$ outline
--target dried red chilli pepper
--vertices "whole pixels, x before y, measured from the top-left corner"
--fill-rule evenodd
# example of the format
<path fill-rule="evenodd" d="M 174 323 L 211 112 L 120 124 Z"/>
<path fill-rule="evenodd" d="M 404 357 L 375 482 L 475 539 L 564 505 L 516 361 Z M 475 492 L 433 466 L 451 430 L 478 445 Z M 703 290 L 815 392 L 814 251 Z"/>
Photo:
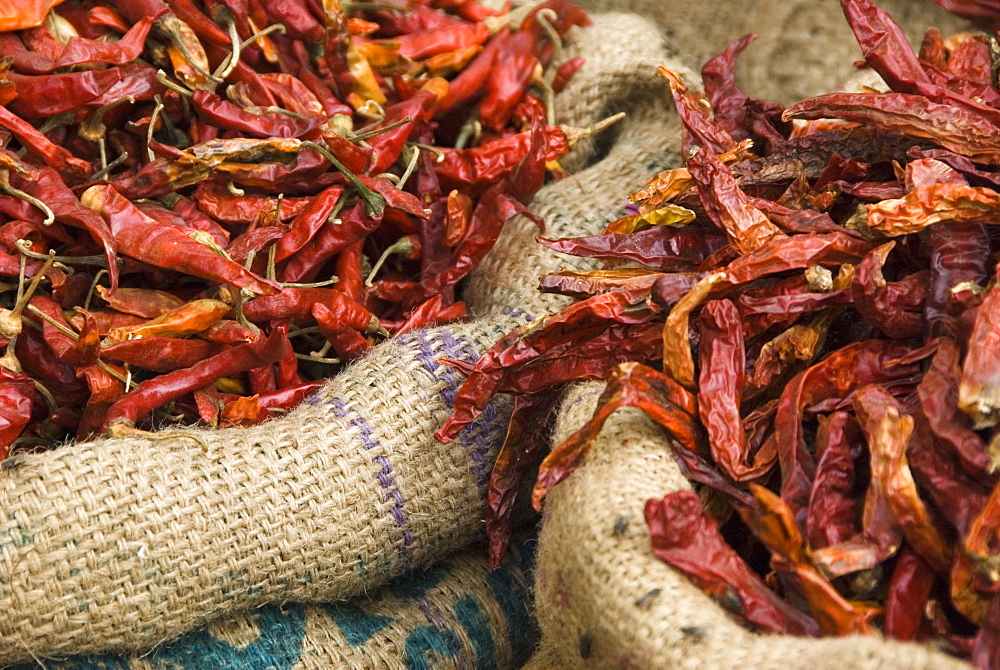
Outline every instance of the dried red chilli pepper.
<path fill-rule="evenodd" d="M 149 387 L 159 379 L 174 384 L 183 370 L 274 333 L 283 341 L 281 362 L 252 365 L 220 383 L 241 396 L 210 399 L 205 383 L 174 398 L 181 416 L 201 416 L 212 422 L 252 422 L 268 417 L 266 397 L 308 383 L 336 359 L 298 353 L 321 348 L 324 329 L 344 359 L 362 354 L 389 329 L 403 332 L 465 316 L 454 286 L 487 252 L 505 220 L 520 211 L 545 178 L 544 164 L 569 148 L 568 130 L 538 124 L 545 112 L 527 80 L 537 63 L 558 68 L 553 88 L 562 86 L 582 60 L 550 65 L 549 36 L 531 16 L 520 27 L 487 25 L 491 12 L 474 2 L 440 3 L 442 10 L 418 5 L 409 16 L 373 8 L 363 21 L 333 2 L 321 8 L 305 3 L 214 2 L 204 6 L 185 0 L 140 0 L 125 7 L 63 5 L 54 11 L 80 34 L 54 36 L 45 29 L 0 35 L 0 52 L 14 56 L 0 74 L 8 104 L 0 119 L 11 147 L 3 162 L 8 185 L 0 197 L 1 271 L 14 278 L 23 264 L 27 278 L 38 275 L 48 251 L 78 271 L 48 270 L 27 322 L 34 331 L 12 341 L 8 358 L 83 409 L 61 408 L 40 426 L 24 429 L 45 440 L 58 427 L 81 436 L 99 432 L 114 416 L 130 375 Z M 510 52 L 521 65 L 480 62 L 481 81 L 489 83 L 481 102 L 501 136 L 514 135 L 506 154 L 497 147 L 464 149 L 489 161 L 487 181 L 453 186 L 460 212 L 446 247 L 439 239 L 448 199 L 436 183 L 434 146 L 457 135 L 464 118 L 444 116 L 445 77 L 462 77 L 481 42 L 490 51 L 528 44 L 527 51 Z M 409 242 L 403 266 L 420 272 L 392 304 L 377 296 L 393 279 L 367 290 L 364 251 L 391 248 L 397 239 Z M 378 51 L 359 48 L 362 39 L 382 27 L 423 70 L 379 71 Z M 552 2 L 556 32 L 586 23 L 586 16 L 567 3 Z M 599 352 L 613 345 L 598 338 L 579 350 Z M 304 38 L 324 42 L 325 54 L 310 53 Z M 461 53 L 438 66 L 431 59 L 448 50 Z M 318 280 L 317 286 L 278 286 L 278 282 Z M 518 134 L 514 126 L 531 122 L 533 129 Z M 284 23 L 284 37 L 268 24 Z"/>
<path fill-rule="evenodd" d="M 186 393 L 202 387 L 222 377 L 249 370 L 260 365 L 279 361 L 285 355 L 285 341 L 277 332 L 268 337 L 234 347 L 199 362 L 188 368 L 161 375 L 147 382 L 143 382 L 112 405 L 104 419 L 104 429 L 113 424 L 129 426 L 161 405 Z"/>

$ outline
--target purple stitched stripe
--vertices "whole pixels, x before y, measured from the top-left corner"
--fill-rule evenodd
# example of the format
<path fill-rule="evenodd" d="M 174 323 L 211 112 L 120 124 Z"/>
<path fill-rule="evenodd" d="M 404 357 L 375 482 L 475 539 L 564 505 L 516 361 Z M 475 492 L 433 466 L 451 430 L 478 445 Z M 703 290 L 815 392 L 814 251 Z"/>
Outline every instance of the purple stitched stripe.
<path fill-rule="evenodd" d="M 447 330 L 415 333 L 413 337 L 418 347 L 417 359 L 430 374 L 441 379 L 446 384 L 440 393 L 449 409 L 453 406 L 459 387 L 464 378 L 458 370 L 439 363 L 439 357 L 448 357 L 472 362 L 478 359 L 479 353 L 470 345 L 458 339 Z M 492 447 L 496 425 L 497 411 L 490 402 L 479 417 L 463 431 L 463 438 L 471 447 L 472 470 L 481 491 L 487 487 L 490 475 L 488 464 L 486 459 Z M 436 353 L 428 340 L 427 335 L 435 337 L 442 346 Z"/>
<path fill-rule="evenodd" d="M 378 481 L 393 502 L 390 512 L 397 527 L 401 529 L 403 541 L 400 551 L 401 562 L 407 569 L 409 566 L 407 553 L 413 542 L 413 534 L 406 521 L 403 509 L 404 503 L 403 496 L 396 487 L 392 477 L 393 469 L 387 457 L 383 455 L 377 455 L 372 461 L 382 468 L 377 476 Z M 371 450 L 380 445 L 373 437 L 371 428 L 366 419 L 355 409 L 354 415 L 349 424 L 358 429 L 362 446 L 367 450 Z M 327 401 L 338 418 L 346 418 L 350 412 L 343 400 L 338 397 L 334 397 Z"/>

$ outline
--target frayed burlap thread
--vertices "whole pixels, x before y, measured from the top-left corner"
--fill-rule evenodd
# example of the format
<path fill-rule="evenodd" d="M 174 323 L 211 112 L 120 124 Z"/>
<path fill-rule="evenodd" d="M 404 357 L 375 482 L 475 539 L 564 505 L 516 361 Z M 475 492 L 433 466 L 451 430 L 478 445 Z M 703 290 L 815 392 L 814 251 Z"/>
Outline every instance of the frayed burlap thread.
<path fill-rule="evenodd" d="M 639 410 L 625 409 L 613 414 L 580 467 L 546 496 L 536 564 L 536 612 L 543 635 L 541 657 L 531 668 L 602 668 L 716 670 L 744 670 L 748 668 L 784 668 L 788 670 L 968 670 L 969 665 L 924 646 L 887 641 L 874 636 L 814 639 L 752 633 L 729 617 L 719 605 L 651 552 L 649 534 L 643 515 L 644 502 L 690 487 L 672 458 L 665 434 Z M 575 386 L 564 398 L 553 439 L 556 445 L 591 417 L 603 385 L 592 382 Z"/>
<path fill-rule="evenodd" d="M 205 668 L 243 670 L 322 670 L 394 668 L 487 668 L 509 670 L 521 667 L 531 652 L 537 632 L 530 614 L 532 541 L 516 537 L 505 560 L 496 572 L 489 569 L 484 548 L 478 546 L 450 557 L 428 569 L 416 571 L 385 586 L 373 597 L 354 599 L 348 603 L 272 605 L 219 621 L 170 641 L 145 654 L 86 656 L 45 663 L 48 670 L 92 670 L 99 668 L 122 670 L 201 670 Z M 38 666 L 32 662 L 14 670 L 35 670 Z"/>
<path fill-rule="evenodd" d="M 330 381 L 313 399 L 284 417 L 254 428 L 191 431 L 197 438 L 117 439 L 65 446 L 48 453 L 19 457 L 0 477 L 0 664 L 86 653 L 148 649 L 196 628 L 269 603 L 335 601 L 367 593 L 408 570 L 425 567 L 482 536 L 485 490 L 493 460 L 504 434 L 509 403 L 500 399 L 451 444 L 441 445 L 431 436 L 448 415 L 462 376 L 440 361 L 446 357 L 470 362 L 511 327 L 557 308 L 566 300 L 536 293 L 537 276 L 563 267 L 591 267 L 590 261 L 560 257 L 533 244 L 533 227 L 520 218 L 511 222 L 494 251 L 472 279 L 465 296 L 474 317 L 466 323 L 408 334 L 383 345 Z M 571 49 L 588 60 L 557 101 L 560 116 L 582 127 L 622 108 L 632 114 L 606 137 L 580 147 L 566 162 L 577 174 L 543 188 L 531 208 L 546 220 L 551 238 L 595 233 L 621 214 L 627 189 L 677 161 L 678 128 L 668 105 L 669 95 L 654 67 L 668 62 L 659 30 L 641 18 L 623 15 L 595 16 L 595 26 L 574 33 Z"/>

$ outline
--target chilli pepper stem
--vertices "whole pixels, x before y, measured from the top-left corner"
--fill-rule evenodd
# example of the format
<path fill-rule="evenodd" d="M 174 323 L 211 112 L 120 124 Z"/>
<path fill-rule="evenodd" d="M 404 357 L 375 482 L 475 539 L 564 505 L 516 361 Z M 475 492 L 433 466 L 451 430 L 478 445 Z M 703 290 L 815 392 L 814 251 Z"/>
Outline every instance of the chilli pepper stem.
<path fill-rule="evenodd" d="M 327 148 L 312 141 L 302 141 L 300 147 L 312 148 L 318 152 L 325 158 L 339 171 L 345 176 L 358 191 L 365 203 L 365 212 L 368 216 L 379 217 L 383 214 L 386 205 L 386 201 L 383 197 L 366 186 L 358 179 L 356 175 L 340 162 Z"/>
<path fill-rule="evenodd" d="M 397 253 L 408 254 L 412 252 L 413 248 L 413 243 L 409 238 L 404 236 L 396 242 L 388 247 L 382 254 L 373 267 L 364 283 L 369 288 L 373 286 L 372 280 L 377 273 L 390 256 Z"/>
<path fill-rule="evenodd" d="M 55 214 L 44 202 L 15 187 L 10 184 L 10 177 L 9 170 L 5 168 L 0 168 L 0 189 L 13 197 L 27 202 L 35 207 L 45 213 L 46 217 L 42 223 L 47 226 L 52 225 L 55 220 Z"/>
<path fill-rule="evenodd" d="M 67 265 L 91 265 L 107 267 L 107 258 L 101 255 L 85 256 L 62 256 L 53 254 L 42 254 L 34 251 L 29 248 L 31 243 L 28 240 L 20 239 L 15 242 L 15 248 L 24 256 L 36 260 L 45 260 L 52 258 L 55 262 Z"/>
<path fill-rule="evenodd" d="M 380 121 L 360 129 L 357 133 L 352 134 L 349 139 L 354 142 L 363 141 L 400 127 L 412 122 L 414 117 L 408 116 L 386 126 L 378 128 L 372 128 L 380 122 Z"/>

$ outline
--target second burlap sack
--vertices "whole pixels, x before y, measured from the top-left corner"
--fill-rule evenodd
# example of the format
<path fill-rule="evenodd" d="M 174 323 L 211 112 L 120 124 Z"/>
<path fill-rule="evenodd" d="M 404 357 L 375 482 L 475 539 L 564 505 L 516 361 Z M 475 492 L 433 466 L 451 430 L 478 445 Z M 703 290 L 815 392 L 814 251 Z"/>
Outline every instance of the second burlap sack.
<path fill-rule="evenodd" d="M 788 670 L 967 670 L 969 665 L 919 644 L 886 641 L 873 636 L 817 639 L 755 634 L 735 622 L 718 604 L 671 567 L 653 555 L 643 511 L 645 502 L 690 487 L 673 460 L 665 433 L 638 409 L 623 409 L 611 416 L 581 466 L 546 496 L 536 564 L 536 613 L 543 636 L 542 646 L 530 667 L 534 670 L 597 668 L 719 670 L 778 667 Z M 553 438 L 556 445 L 591 418 L 603 385 L 591 382 L 575 386 L 564 398 Z"/>
<path fill-rule="evenodd" d="M 453 443 L 442 446 L 431 436 L 448 415 L 462 375 L 441 363 L 442 356 L 471 361 L 512 326 L 561 306 L 563 299 L 536 293 L 537 276 L 568 263 L 533 243 L 533 225 L 522 218 L 511 221 L 494 251 L 473 277 L 464 296 L 475 318 L 465 323 L 408 334 L 385 344 L 329 382 L 310 402 L 282 418 L 253 428 L 198 432 L 200 442 L 185 438 L 101 440 L 22 457 L 0 472 L 0 664 L 86 653 L 147 649 L 201 626 L 268 603 L 334 601 L 364 593 L 411 569 L 427 566 L 481 536 L 486 483 L 506 426 L 507 404 L 498 401 Z M 596 156 L 584 147 L 564 164 L 577 174 L 544 188 L 531 207 L 548 222 L 548 235 L 556 237 L 595 233 L 620 214 L 628 189 L 675 162 L 678 130 L 657 66 L 669 61 L 658 29 L 638 16 L 595 16 L 595 26 L 576 32 L 571 50 L 588 60 L 556 102 L 560 122 L 583 127 L 621 110 L 630 116 L 595 144 Z"/>

